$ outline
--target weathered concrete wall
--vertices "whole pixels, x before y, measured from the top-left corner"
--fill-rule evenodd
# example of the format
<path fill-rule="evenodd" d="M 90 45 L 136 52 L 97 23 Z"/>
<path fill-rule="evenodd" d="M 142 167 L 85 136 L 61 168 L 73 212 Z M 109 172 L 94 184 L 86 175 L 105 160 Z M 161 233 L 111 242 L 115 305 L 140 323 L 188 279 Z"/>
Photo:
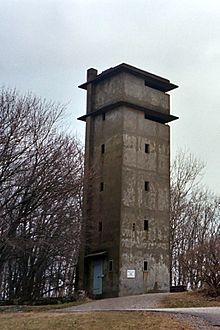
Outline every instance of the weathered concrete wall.
<path fill-rule="evenodd" d="M 122 187 L 121 240 L 121 244 L 120 253 L 121 257 L 120 264 L 120 295 L 135 294 L 153 291 L 169 291 L 169 178 L 169 126 L 165 125 L 145 119 L 143 112 L 130 109 L 124 109 L 123 142 Z M 127 279 L 127 269 L 135 269 L 135 279 Z M 144 220 L 148 220 L 149 227 L 148 231 L 144 231 Z M 148 264 L 148 271 L 143 271 L 144 259 Z M 145 191 L 144 182 L 149 181 L 149 191 Z M 149 144 L 149 153 L 145 153 L 145 144 Z M 135 230 L 133 230 L 133 224 L 135 224 Z"/>
<path fill-rule="evenodd" d="M 114 76 L 109 79 L 104 80 L 100 82 L 96 85 L 94 87 L 94 108 L 96 109 L 116 102 L 124 100 L 124 73 L 121 73 L 115 76 Z"/>
<path fill-rule="evenodd" d="M 170 110 L 170 103 L 169 98 L 170 98 L 169 94 L 166 94 L 155 89 L 145 86 L 145 80 L 137 77 L 131 74 L 125 73 L 124 74 L 124 93 L 125 91 L 124 97 L 127 101 L 149 109 L 154 110 L 168 114 Z"/>
<path fill-rule="evenodd" d="M 94 107 L 95 109 L 120 101 L 124 101 L 128 102 L 153 110 L 169 114 L 170 110 L 170 98 L 169 94 L 166 94 L 155 89 L 145 86 L 145 81 L 131 74 L 127 73 L 121 73 L 117 75 L 110 78 L 110 79 L 99 82 L 94 88 Z"/>
<path fill-rule="evenodd" d="M 93 172 L 92 195 L 90 201 L 91 213 L 89 221 L 90 225 L 88 227 L 87 237 L 91 236 L 91 243 L 87 244 L 88 252 L 96 251 L 100 250 L 107 251 L 107 257 L 104 261 L 103 296 L 114 296 L 118 295 L 119 263 L 119 248 L 120 226 L 121 196 L 121 182 L 122 146 L 123 113 L 118 109 L 107 113 L 104 121 L 102 115 L 96 116 L 94 120 L 93 153 Z M 108 264 L 109 260 L 113 260 L 113 272 L 108 272 Z M 102 181 L 104 185 L 104 189 L 100 192 L 100 184 Z M 102 222 L 102 232 L 99 231 L 99 222 Z M 101 145 L 105 145 L 104 153 L 101 152 Z M 91 265 L 90 266 L 90 274 L 92 274 Z M 90 279 L 89 288 L 91 284 L 92 279 Z"/>

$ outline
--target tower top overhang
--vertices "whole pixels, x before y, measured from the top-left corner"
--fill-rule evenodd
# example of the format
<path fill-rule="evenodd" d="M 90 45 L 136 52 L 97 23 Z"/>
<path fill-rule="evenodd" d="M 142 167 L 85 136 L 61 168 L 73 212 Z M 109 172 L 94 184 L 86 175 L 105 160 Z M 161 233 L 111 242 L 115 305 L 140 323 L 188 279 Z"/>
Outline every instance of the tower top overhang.
<path fill-rule="evenodd" d="M 88 81 L 80 85 L 79 84 L 79 88 L 87 90 L 87 86 L 92 83 L 93 84 L 95 84 L 117 74 L 125 72 L 131 74 L 140 78 L 145 79 L 145 85 L 152 88 L 163 92 L 167 92 L 172 90 L 178 88 L 178 86 L 174 84 L 172 84 L 169 80 L 162 77 L 158 76 L 125 63 L 123 63 L 111 68 L 110 68 L 95 76 L 93 74 L 93 78 L 88 80 Z M 97 72 L 94 68 L 93 70 Z"/>
<path fill-rule="evenodd" d="M 116 102 L 107 106 L 102 107 L 93 112 L 89 113 L 78 118 L 76 119 L 87 122 L 85 121 L 89 117 L 94 117 L 101 114 L 105 113 L 113 109 L 116 109 L 124 106 L 133 109 L 139 110 L 144 112 L 146 120 L 147 119 L 152 120 L 160 123 L 165 124 L 174 120 L 178 119 L 178 117 L 169 114 L 165 114 L 160 112 L 145 108 L 128 102 L 120 101 L 121 102 Z"/>

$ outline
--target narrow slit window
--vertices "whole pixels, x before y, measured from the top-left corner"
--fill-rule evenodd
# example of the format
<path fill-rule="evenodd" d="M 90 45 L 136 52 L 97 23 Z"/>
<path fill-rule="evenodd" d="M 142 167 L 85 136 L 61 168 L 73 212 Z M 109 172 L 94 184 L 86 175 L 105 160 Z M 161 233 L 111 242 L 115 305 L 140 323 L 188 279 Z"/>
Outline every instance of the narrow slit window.
<path fill-rule="evenodd" d="M 102 120 L 105 121 L 105 113 L 102 113 Z"/>
<path fill-rule="evenodd" d="M 149 225 L 148 220 L 144 220 L 144 230 L 147 231 L 148 231 L 149 227 Z"/>
<path fill-rule="evenodd" d="M 148 269 L 148 263 L 145 259 L 143 267 L 144 272 L 145 271 L 149 270 Z"/>
<path fill-rule="evenodd" d="M 104 189 L 104 182 L 101 182 L 100 185 L 100 191 L 103 191 Z"/>
<path fill-rule="evenodd" d="M 102 144 L 101 147 L 101 153 L 104 154 L 105 152 L 105 144 Z"/>
<path fill-rule="evenodd" d="M 133 223 L 132 228 L 133 231 L 135 231 L 135 223 Z"/>
<path fill-rule="evenodd" d="M 149 153 L 150 151 L 149 144 L 145 144 L 145 153 Z"/>
<path fill-rule="evenodd" d="M 102 232 L 102 221 L 100 221 L 99 224 L 98 228 L 99 226 L 99 232 Z"/>
<path fill-rule="evenodd" d="M 109 260 L 109 272 L 112 272 L 113 270 L 113 260 Z"/>
<path fill-rule="evenodd" d="M 144 185 L 145 191 L 149 191 L 149 182 L 147 181 L 146 180 Z"/>

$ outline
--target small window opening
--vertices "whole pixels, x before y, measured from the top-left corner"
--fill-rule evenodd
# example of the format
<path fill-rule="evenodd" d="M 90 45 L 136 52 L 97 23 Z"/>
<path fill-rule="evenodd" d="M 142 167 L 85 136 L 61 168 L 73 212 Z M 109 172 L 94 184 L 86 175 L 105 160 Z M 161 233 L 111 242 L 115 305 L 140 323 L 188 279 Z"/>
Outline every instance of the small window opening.
<path fill-rule="evenodd" d="M 145 181 L 145 191 L 149 191 L 149 182 L 147 181 Z"/>
<path fill-rule="evenodd" d="M 144 220 L 144 230 L 147 231 L 148 231 L 149 227 L 148 220 Z"/>
<path fill-rule="evenodd" d="M 100 185 L 100 191 L 103 191 L 104 189 L 104 182 L 101 182 Z"/>
<path fill-rule="evenodd" d="M 146 261 L 144 261 L 144 268 L 143 266 L 145 272 L 146 271 L 148 270 L 148 262 Z"/>
<path fill-rule="evenodd" d="M 101 147 L 101 153 L 104 154 L 105 150 L 105 144 L 102 144 Z"/>
<path fill-rule="evenodd" d="M 109 260 L 109 272 L 112 272 L 113 270 L 113 260 Z"/>
<path fill-rule="evenodd" d="M 133 223 L 132 228 L 133 231 L 135 231 L 135 223 Z"/>
<path fill-rule="evenodd" d="M 149 153 L 150 152 L 149 148 L 150 150 L 149 145 L 150 144 L 145 144 L 145 153 Z"/>
<path fill-rule="evenodd" d="M 99 227 L 99 232 L 102 232 L 102 221 L 100 221 L 99 224 L 98 229 Z"/>
<path fill-rule="evenodd" d="M 148 119 L 148 117 L 146 113 L 144 113 L 144 118 L 147 119 Z"/>
<path fill-rule="evenodd" d="M 105 118 L 105 113 L 102 113 L 102 119 L 104 122 Z"/>

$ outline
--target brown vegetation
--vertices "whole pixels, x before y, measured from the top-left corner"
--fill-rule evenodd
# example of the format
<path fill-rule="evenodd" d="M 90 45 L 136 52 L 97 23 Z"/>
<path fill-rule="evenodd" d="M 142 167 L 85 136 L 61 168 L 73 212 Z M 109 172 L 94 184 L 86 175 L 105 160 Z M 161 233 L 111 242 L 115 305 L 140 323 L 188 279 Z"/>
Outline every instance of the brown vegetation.
<path fill-rule="evenodd" d="M 220 307 L 220 299 L 218 298 L 213 298 L 208 296 L 201 292 L 180 292 L 182 293 L 177 293 L 169 294 L 171 295 L 165 297 L 161 303 L 160 307 L 167 308 L 177 308 L 198 307 Z"/>
<path fill-rule="evenodd" d="M 156 330 L 161 329 L 166 330 L 192 330 L 196 328 L 184 322 L 181 322 L 173 316 L 167 315 L 160 313 L 127 312 L 94 312 L 92 313 L 61 314 L 57 313 L 41 313 L 33 314 L 35 313 L 4 314 L 0 314 L 1 330 L 56 330 L 60 329 L 71 330 L 75 329 L 78 330 L 98 330 L 115 329 L 119 330 L 136 329 L 143 329 Z"/>

